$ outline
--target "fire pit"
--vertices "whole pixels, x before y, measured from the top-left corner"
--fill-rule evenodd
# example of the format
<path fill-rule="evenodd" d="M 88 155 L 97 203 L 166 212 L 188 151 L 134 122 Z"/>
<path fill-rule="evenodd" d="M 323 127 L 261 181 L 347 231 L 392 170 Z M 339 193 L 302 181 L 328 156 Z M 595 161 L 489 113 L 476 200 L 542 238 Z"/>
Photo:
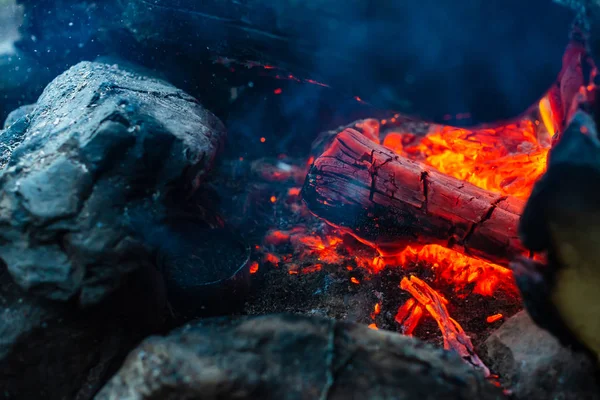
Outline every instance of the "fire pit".
<path fill-rule="evenodd" d="M 597 5 L 582 1 L 567 7 L 546 0 L 449 4 L 436 0 L 413 5 L 394 2 L 376 7 L 362 0 L 342 8 L 328 2 L 217 2 L 123 0 L 92 1 L 56 0 L 40 3 L 24 0 L 22 7 L 11 1 L 6 15 L 17 15 L 21 37 L 13 38 L 0 65 L 11 78 L 27 72 L 17 84 L 0 82 L 0 114 L 8 116 L 0 140 L 0 334 L 0 386 L 7 398 L 91 399 L 212 398 L 271 399 L 420 398 L 485 399 L 600 398 L 594 372 L 600 345 L 596 345 L 593 261 L 599 157 L 596 46 Z M 590 308 L 579 309 L 576 301 L 590 297 Z"/>

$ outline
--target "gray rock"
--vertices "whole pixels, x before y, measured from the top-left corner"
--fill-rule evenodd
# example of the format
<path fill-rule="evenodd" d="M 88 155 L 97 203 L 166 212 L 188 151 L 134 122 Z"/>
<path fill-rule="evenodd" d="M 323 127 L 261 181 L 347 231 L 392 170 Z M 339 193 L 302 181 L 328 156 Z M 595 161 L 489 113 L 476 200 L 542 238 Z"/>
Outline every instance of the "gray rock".
<path fill-rule="evenodd" d="M 118 290 L 113 301 L 100 307 L 82 312 L 71 304 L 51 302 L 28 295 L 12 281 L 4 266 L 0 266 L 0 399 L 74 399 L 83 400 L 92 398 L 109 377 L 135 343 L 158 327 L 164 314 L 165 305 L 151 288 L 154 283 L 149 278 L 151 274 L 135 277 L 146 286 L 128 284 L 125 290 Z"/>
<path fill-rule="evenodd" d="M 396 333 L 370 330 L 365 326 L 320 318 L 295 315 L 274 315 L 230 320 L 226 318 L 201 321 L 178 330 L 166 337 L 150 337 L 129 355 L 121 369 L 98 394 L 96 400 L 187 399 L 327 399 L 331 400 L 352 399 L 470 399 L 504 399 L 503 392 L 485 381 L 481 375 L 455 355 L 419 341 Z"/>
<path fill-rule="evenodd" d="M 524 310 L 509 319 L 495 332 L 490 336 L 482 346 L 480 355 L 489 366 L 515 395 L 516 399 L 531 400 L 562 399 L 566 400 L 587 399 L 600 399 L 600 387 L 596 379 L 596 368 L 593 362 L 583 354 L 574 353 L 561 345 L 552 335 L 536 326 Z"/>
<path fill-rule="evenodd" d="M 21 287 L 53 300 L 77 299 L 83 305 L 97 303 L 117 287 L 124 276 L 147 262 L 154 250 L 132 229 L 131 221 L 133 217 L 147 221 L 160 221 L 170 211 L 166 205 L 195 191 L 212 163 L 225 135 L 222 123 L 190 96 L 165 82 L 139 72 L 101 63 L 82 62 L 71 68 L 48 85 L 27 117 L 19 119 L 0 134 L 0 145 L 4 150 L 0 163 L 6 165 L 0 174 L 0 257 L 6 264 L 11 275 Z"/>
<path fill-rule="evenodd" d="M 6 129 L 22 118 L 25 118 L 29 114 L 35 109 L 35 104 L 27 104 L 29 105 L 24 105 L 16 109 L 9 113 L 4 123 L 4 129 Z"/>

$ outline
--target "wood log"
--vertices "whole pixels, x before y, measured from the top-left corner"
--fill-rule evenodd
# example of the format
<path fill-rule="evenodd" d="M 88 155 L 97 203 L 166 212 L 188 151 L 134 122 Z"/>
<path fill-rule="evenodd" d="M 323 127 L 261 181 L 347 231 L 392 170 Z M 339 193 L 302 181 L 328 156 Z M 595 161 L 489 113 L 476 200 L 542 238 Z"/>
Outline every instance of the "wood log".
<path fill-rule="evenodd" d="M 500 265 L 507 265 L 515 256 L 527 253 L 518 238 L 517 228 L 524 202 L 518 199 L 493 193 L 444 174 L 432 168 L 403 157 L 372 141 L 354 129 L 347 128 L 339 134 L 324 153 L 316 159 L 307 176 L 303 189 L 303 197 L 309 209 L 318 216 L 362 241 L 376 247 L 384 254 L 394 254 L 400 252 L 408 243 L 439 244 L 471 256 L 483 259 Z"/>
<path fill-rule="evenodd" d="M 163 60 L 183 54 L 197 73 L 197 65 L 210 60 L 236 60 L 247 68 L 267 66 L 279 76 L 305 82 L 318 81 L 382 108 L 390 109 L 425 120 L 466 126 L 515 117 L 537 102 L 556 80 L 574 13 L 550 0 L 521 0 L 453 2 L 442 0 L 374 2 L 369 0 L 354 0 L 350 2 L 276 0 L 210 1 L 180 0 L 118 0 L 123 9 L 122 21 L 134 42 L 120 50 L 127 56 L 148 52 L 154 68 Z M 125 44 L 129 41 L 122 36 L 108 41 L 113 44 Z"/>

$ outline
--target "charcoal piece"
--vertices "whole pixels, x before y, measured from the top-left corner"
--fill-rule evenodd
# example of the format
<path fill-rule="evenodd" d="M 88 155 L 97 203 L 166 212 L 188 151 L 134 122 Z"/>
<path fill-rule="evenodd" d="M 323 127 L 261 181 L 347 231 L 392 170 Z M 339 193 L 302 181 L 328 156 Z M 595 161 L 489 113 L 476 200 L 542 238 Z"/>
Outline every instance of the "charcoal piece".
<path fill-rule="evenodd" d="M 390 332 L 370 330 L 365 326 L 319 318 L 294 315 L 275 315 L 249 318 L 205 320 L 178 330 L 165 337 L 150 337 L 129 355 L 121 369 L 97 396 L 97 400 L 128 399 L 181 399 L 185 398 L 222 399 L 372 399 L 503 399 L 502 391 L 487 383 L 479 373 L 462 362 L 458 356 L 411 338 Z"/>
<path fill-rule="evenodd" d="M 16 285 L 6 270 L 6 266 L 0 266 L 0 385 L 2 398 L 18 400 L 41 399 L 55 400 L 72 399 L 84 400 L 91 399 L 119 366 L 126 354 L 144 337 L 159 330 L 166 319 L 166 300 L 160 277 L 152 269 L 140 270 L 132 275 L 113 296 L 110 302 L 82 311 L 72 303 L 52 302 L 29 295 Z"/>
<path fill-rule="evenodd" d="M 594 363 L 582 354 L 575 353 L 561 345 L 557 339 L 537 326 L 525 311 L 521 311 L 508 320 L 485 341 L 480 350 L 480 355 L 495 373 L 499 375 L 503 383 L 514 395 L 516 400 L 559 399 L 571 400 L 582 399 L 600 399 L 600 387 L 596 378 L 597 372 Z"/>
<path fill-rule="evenodd" d="M 367 1 L 333 3 L 326 0 L 297 1 L 287 0 L 218 1 L 172 0 L 119 0 L 124 9 L 123 21 L 138 46 L 154 54 L 184 54 L 198 64 L 211 59 L 227 63 L 227 59 L 237 60 L 244 66 L 262 69 L 262 65 L 279 68 L 274 74 L 307 82 L 318 81 L 385 109 L 390 109 L 434 122 L 470 125 L 515 117 L 537 102 L 556 80 L 574 16 L 573 12 L 548 0 L 451 2 L 444 0 L 375 3 Z"/>
<path fill-rule="evenodd" d="M 64 300 L 75 298 L 83 305 L 96 303 L 117 287 L 124 276 L 146 262 L 155 252 L 128 225 L 128 215 L 135 212 L 152 221 L 159 221 L 167 212 L 167 207 L 177 207 L 176 199 L 185 199 L 196 190 L 212 163 L 225 135 L 222 123 L 189 95 L 158 79 L 115 65 L 81 62 L 56 78 L 44 91 L 32 112 L 1 133 L 0 140 L 9 155 L 8 163 L 0 173 L 0 257 L 7 265 L 9 272 L 20 286 L 51 299 Z"/>

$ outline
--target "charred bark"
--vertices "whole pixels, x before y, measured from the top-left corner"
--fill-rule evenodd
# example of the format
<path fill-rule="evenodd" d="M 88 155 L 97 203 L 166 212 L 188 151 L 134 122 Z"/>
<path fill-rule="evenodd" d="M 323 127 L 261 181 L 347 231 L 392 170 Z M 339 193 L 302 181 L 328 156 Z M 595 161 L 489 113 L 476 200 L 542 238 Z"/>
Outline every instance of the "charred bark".
<path fill-rule="evenodd" d="M 514 256 L 526 253 L 517 236 L 518 221 L 525 203 L 518 199 L 493 193 L 439 172 L 432 168 L 405 158 L 374 142 L 351 128 L 342 131 L 323 154 L 316 159 L 306 179 L 303 190 L 304 201 L 312 212 L 360 240 L 376 246 L 385 254 L 393 254 L 402 250 L 408 243 L 439 244 L 462 252 L 468 255 L 506 266 Z"/>

